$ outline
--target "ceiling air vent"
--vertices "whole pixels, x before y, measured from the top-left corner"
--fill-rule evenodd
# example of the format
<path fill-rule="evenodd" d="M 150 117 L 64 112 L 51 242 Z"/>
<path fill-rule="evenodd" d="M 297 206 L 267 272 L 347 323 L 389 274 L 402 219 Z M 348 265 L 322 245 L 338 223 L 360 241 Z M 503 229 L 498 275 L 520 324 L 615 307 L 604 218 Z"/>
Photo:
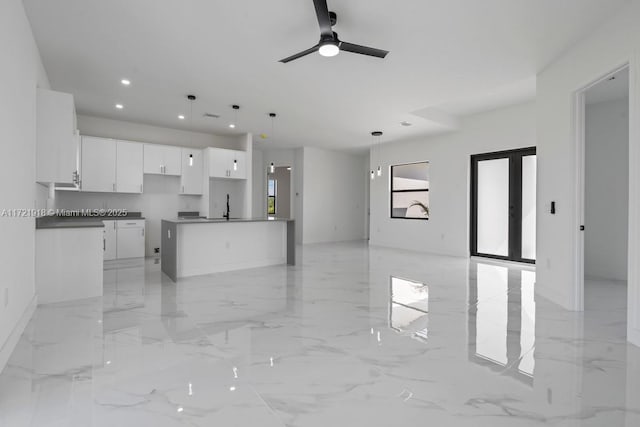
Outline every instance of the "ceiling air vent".
<path fill-rule="evenodd" d="M 220 116 L 216 114 L 209 113 L 205 113 L 204 112 L 203 117 L 212 118 L 220 118 Z"/>

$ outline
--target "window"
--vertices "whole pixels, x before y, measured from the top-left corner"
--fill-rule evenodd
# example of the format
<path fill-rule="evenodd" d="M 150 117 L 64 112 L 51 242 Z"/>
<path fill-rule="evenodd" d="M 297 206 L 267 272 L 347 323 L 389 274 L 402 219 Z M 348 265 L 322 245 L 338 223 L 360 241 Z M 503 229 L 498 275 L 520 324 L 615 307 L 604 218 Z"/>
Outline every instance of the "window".
<path fill-rule="evenodd" d="M 268 210 L 267 208 L 268 215 L 276 215 L 276 202 L 277 182 L 274 178 L 268 178 L 268 196 L 267 200 L 268 204 Z"/>
<path fill-rule="evenodd" d="M 404 164 L 391 167 L 391 218 L 417 219 L 428 220 L 430 211 L 429 202 L 429 162 L 420 162 L 418 163 Z"/>

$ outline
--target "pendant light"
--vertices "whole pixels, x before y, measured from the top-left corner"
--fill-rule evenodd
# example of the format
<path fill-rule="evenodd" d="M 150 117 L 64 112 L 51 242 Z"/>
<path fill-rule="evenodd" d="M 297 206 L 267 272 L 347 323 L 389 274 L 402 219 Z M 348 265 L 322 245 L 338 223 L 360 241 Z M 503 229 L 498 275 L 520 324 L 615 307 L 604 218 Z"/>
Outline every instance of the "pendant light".
<path fill-rule="evenodd" d="M 272 136 L 272 140 L 275 141 L 275 127 L 274 122 L 276 117 L 277 117 L 276 113 L 269 113 L 269 117 L 271 118 L 271 124 L 272 130 L 271 134 Z M 273 162 L 271 162 L 270 165 L 269 170 L 272 175 L 275 171 L 275 166 Z"/>
<path fill-rule="evenodd" d="M 383 131 L 374 131 L 370 134 L 374 137 L 374 149 L 379 145 L 382 134 L 383 136 Z M 382 176 L 382 169 L 380 164 L 378 164 L 377 171 L 377 176 L 380 177 Z M 378 153 L 378 162 L 379 160 L 379 151 Z"/>
<path fill-rule="evenodd" d="M 235 105 L 232 105 L 232 109 L 234 110 L 234 120 L 233 122 L 229 124 L 229 128 L 234 129 L 236 128 L 238 120 L 238 112 L 241 106 L 233 104 Z"/>
<path fill-rule="evenodd" d="M 190 122 L 189 126 L 190 130 L 190 144 L 192 147 L 193 143 L 193 104 L 196 99 L 197 99 L 195 95 L 189 94 L 191 95 L 187 95 L 187 99 L 189 100 L 190 104 L 189 122 Z M 191 168 L 194 164 L 194 160 L 193 155 L 191 152 L 189 155 L 189 165 Z"/>

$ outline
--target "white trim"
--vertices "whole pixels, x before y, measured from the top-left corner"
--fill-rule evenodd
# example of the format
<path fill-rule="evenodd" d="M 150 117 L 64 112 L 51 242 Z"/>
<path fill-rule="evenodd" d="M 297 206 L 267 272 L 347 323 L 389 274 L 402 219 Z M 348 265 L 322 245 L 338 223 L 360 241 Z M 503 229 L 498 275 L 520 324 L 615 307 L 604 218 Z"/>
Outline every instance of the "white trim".
<path fill-rule="evenodd" d="M 33 315 L 34 312 L 37 307 L 37 295 L 35 295 L 25 309 L 21 317 L 4 344 L 0 350 L 0 374 L 3 371 L 10 357 L 13 352 Z"/>
<path fill-rule="evenodd" d="M 628 285 L 627 328 L 627 340 L 640 347 L 640 268 L 637 261 L 640 257 L 640 171 L 639 167 L 640 163 L 640 107 L 638 103 L 640 99 L 639 93 L 640 89 L 638 69 L 638 56 L 634 54 L 629 62 L 629 82 L 630 86 L 629 109 L 629 190 L 628 243 L 628 276 L 627 281 Z"/>
<path fill-rule="evenodd" d="M 575 186 L 575 200 L 576 212 L 574 216 L 573 227 L 573 237 L 575 242 L 573 255 L 574 261 L 574 276 L 573 311 L 584 311 L 584 232 L 580 230 L 580 226 L 585 224 L 584 220 L 585 216 L 584 212 L 585 190 L 585 148 L 586 140 L 585 136 L 586 116 L 586 91 L 596 83 L 593 83 L 575 93 L 572 112 L 572 116 L 575 156 L 574 154 Z"/>

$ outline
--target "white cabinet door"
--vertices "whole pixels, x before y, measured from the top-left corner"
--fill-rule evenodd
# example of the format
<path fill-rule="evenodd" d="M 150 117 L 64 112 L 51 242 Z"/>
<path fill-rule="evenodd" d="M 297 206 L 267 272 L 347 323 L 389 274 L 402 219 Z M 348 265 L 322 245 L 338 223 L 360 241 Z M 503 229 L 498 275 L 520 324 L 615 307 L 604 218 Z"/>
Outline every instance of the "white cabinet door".
<path fill-rule="evenodd" d="M 75 109 L 73 95 L 38 88 L 37 92 L 36 113 L 36 181 L 44 183 L 55 183 L 65 185 L 75 185 L 75 177 L 79 168 L 79 142 L 76 130 Z"/>
<path fill-rule="evenodd" d="M 166 146 L 164 149 L 164 161 L 165 169 L 164 174 L 169 175 L 180 176 L 182 172 L 182 153 L 180 147 Z"/>
<path fill-rule="evenodd" d="M 144 224 L 144 221 L 138 221 L 130 222 L 126 220 L 121 220 L 117 222 L 117 258 L 120 259 L 144 257 L 145 255 L 145 230 L 144 225 L 140 226 L 140 224 Z M 136 223 L 139 225 L 130 225 Z"/>
<path fill-rule="evenodd" d="M 194 195 L 201 195 L 203 190 L 203 151 L 198 149 L 182 148 L 182 165 L 181 186 L 180 190 L 181 194 Z"/>
<path fill-rule="evenodd" d="M 173 175 L 177 176 L 181 175 L 182 166 L 181 151 L 181 147 L 168 146 L 156 144 L 144 144 L 144 174 L 152 174 Z"/>
<path fill-rule="evenodd" d="M 117 248 L 116 247 L 116 220 L 109 220 L 107 221 L 103 221 L 104 225 L 104 238 L 103 245 L 104 261 L 116 259 Z"/>
<path fill-rule="evenodd" d="M 114 192 L 116 185 L 116 145 L 114 140 L 84 136 L 82 139 L 82 166 L 81 187 L 82 191 L 97 192 Z"/>
<path fill-rule="evenodd" d="M 116 144 L 117 159 L 116 164 L 116 191 L 120 193 L 142 193 L 143 189 L 143 145 L 139 143 L 122 141 L 117 141 Z"/>
<path fill-rule="evenodd" d="M 230 150 L 214 148 L 210 148 L 209 151 L 209 176 L 215 178 L 229 178 L 231 166 L 232 158 L 231 160 Z"/>
<path fill-rule="evenodd" d="M 144 158 L 143 164 L 145 165 L 143 170 L 145 174 L 164 174 L 164 150 L 163 146 L 154 144 L 144 144 L 143 154 Z"/>
<path fill-rule="evenodd" d="M 247 175 L 246 176 L 247 169 L 246 158 L 247 160 L 246 152 L 234 150 L 230 152 L 231 160 L 231 166 L 230 177 L 236 179 L 246 179 Z"/>

